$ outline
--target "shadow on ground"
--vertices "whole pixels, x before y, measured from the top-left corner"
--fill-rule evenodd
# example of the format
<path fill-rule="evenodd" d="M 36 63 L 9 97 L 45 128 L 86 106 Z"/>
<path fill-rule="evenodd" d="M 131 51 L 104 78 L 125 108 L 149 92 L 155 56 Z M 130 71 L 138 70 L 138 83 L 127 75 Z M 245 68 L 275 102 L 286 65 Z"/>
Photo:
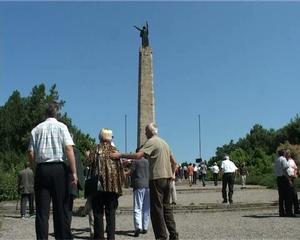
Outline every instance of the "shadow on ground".
<path fill-rule="evenodd" d="M 259 219 L 272 218 L 278 218 L 279 216 L 278 215 L 270 214 L 268 215 L 245 215 L 242 217 L 251 218 Z"/>

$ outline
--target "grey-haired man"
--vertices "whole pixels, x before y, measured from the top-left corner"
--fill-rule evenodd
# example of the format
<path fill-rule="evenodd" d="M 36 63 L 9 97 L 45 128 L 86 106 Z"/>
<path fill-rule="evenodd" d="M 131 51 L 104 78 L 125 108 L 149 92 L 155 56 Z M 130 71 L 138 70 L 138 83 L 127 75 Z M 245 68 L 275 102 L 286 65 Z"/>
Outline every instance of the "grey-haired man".
<path fill-rule="evenodd" d="M 131 154 L 126 154 L 114 153 L 112 157 L 116 158 L 139 159 L 145 157 L 149 162 L 149 177 L 151 221 L 154 233 L 156 239 L 167 239 L 167 228 L 169 232 L 169 239 L 171 240 L 178 239 L 178 234 L 176 230 L 176 225 L 173 214 L 172 208 L 170 204 L 171 185 L 171 181 L 175 178 L 176 162 L 167 143 L 157 135 L 158 129 L 155 123 L 151 123 L 146 126 L 145 133 L 148 140 L 144 144 L 137 153 Z"/>

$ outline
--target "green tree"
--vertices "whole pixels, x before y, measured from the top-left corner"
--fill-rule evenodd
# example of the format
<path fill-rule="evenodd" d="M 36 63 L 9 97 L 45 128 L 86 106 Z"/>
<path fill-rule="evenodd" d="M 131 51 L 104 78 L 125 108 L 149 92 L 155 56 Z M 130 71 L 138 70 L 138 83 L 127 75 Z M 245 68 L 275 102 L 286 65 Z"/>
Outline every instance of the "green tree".
<path fill-rule="evenodd" d="M 53 85 L 50 89 L 48 94 L 44 84 L 33 86 L 30 96 L 26 97 L 21 97 L 20 93 L 16 90 L 12 94 L 4 105 L 0 107 L 0 179 L 0 200 L 11 199 L 15 198 L 17 196 L 16 187 L 16 173 L 23 168 L 24 162 L 27 161 L 27 151 L 31 129 L 41 122 L 45 120 L 45 108 L 46 104 L 54 100 L 58 102 L 61 110 L 66 102 L 62 100 L 61 101 L 56 85 Z M 58 118 L 65 123 L 73 134 L 76 146 L 80 151 L 83 157 L 84 152 L 89 149 L 96 141 L 87 134 L 82 133 L 80 129 L 73 124 L 71 118 L 67 116 L 67 113 L 62 113 Z"/>

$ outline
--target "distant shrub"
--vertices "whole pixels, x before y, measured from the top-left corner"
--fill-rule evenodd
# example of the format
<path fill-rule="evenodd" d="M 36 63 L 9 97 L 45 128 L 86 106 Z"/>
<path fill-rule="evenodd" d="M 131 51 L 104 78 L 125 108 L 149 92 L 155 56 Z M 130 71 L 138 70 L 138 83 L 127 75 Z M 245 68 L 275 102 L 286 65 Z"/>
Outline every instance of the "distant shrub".
<path fill-rule="evenodd" d="M 277 187 L 276 182 L 276 178 L 274 174 L 268 173 L 267 174 L 257 175 L 251 175 L 247 177 L 247 184 L 258 185 L 267 186 L 265 187 L 271 188 L 275 188 Z"/>
<path fill-rule="evenodd" d="M 13 168 L 8 171 L 5 171 L 1 170 L 0 173 L 0 201 L 9 200 L 13 200 L 18 198 L 17 185 L 17 176 L 18 172 L 21 168 L 21 165 L 23 164 L 18 164 L 20 165 L 16 168 L 13 167 Z"/>

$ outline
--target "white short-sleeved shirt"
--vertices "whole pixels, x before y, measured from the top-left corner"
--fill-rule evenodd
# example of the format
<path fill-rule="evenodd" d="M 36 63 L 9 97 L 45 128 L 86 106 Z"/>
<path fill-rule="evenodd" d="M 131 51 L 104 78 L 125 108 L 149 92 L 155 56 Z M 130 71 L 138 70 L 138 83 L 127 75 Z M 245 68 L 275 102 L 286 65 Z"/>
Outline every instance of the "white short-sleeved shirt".
<path fill-rule="evenodd" d="M 221 168 L 224 173 L 234 173 L 238 168 L 236 166 L 232 161 L 228 160 L 224 160 L 223 162 L 222 160 Z"/>
<path fill-rule="evenodd" d="M 281 156 L 277 158 L 275 162 L 275 174 L 277 177 L 285 175 L 284 174 L 284 170 L 285 172 L 288 167 L 289 167 L 287 161 L 285 157 Z"/>
<path fill-rule="evenodd" d="M 210 168 L 213 173 L 219 173 L 219 167 L 216 165 L 215 165 Z"/>
<path fill-rule="evenodd" d="M 295 177 L 297 177 L 297 166 L 295 162 L 291 157 L 290 159 L 288 159 L 287 163 L 289 167 L 288 167 L 286 171 L 287 171 L 288 176 Z"/>
<path fill-rule="evenodd" d="M 64 147 L 68 145 L 74 145 L 73 141 L 66 125 L 58 121 L 54 118 L 48 118 L 43 122 L 38 125 L 31 131 L 31 135 L 29 149 L 34 152 L 35 158 L 36 163 L 51 162 L 62 162 L 66 159 L 64 151 Z"/>

